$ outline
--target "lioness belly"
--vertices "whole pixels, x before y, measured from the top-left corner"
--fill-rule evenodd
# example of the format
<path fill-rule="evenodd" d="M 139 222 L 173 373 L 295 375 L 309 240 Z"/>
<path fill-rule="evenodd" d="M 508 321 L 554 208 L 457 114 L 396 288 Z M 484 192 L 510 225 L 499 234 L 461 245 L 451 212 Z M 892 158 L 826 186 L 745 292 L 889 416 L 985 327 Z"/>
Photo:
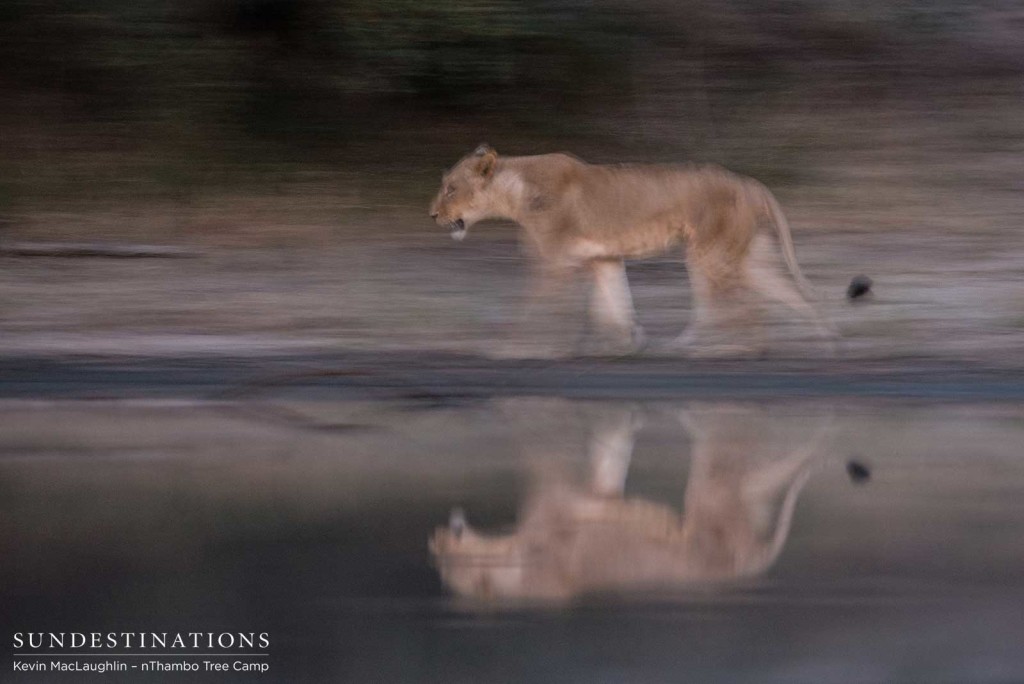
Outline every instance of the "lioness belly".
<path fill-rule="evenodd" d="M 571 242 L 569 250 L 572 257 L 583 261 L 602 258 L 643 258 L 662 254 L 681 242 L 683 231 L 671 231 L 666 229 L 652 230 L 627 230 L 618 233 L 600 236 L 578 238 Z"/>

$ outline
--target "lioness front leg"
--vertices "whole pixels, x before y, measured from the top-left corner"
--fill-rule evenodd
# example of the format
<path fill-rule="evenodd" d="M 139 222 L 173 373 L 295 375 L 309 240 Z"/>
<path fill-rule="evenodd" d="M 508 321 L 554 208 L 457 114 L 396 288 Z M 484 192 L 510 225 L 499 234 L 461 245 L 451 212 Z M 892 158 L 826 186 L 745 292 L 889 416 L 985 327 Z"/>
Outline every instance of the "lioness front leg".
<path fill-rule="evenodd" d="M 491 355 L 501 358 L 555 358 L 567 356 L 572 352 L 576 331 L 570 329 L 578 322 L 575 292 L 578 279 L 578 266 L 537 258 L 533 263 L 523 305 L 509 337 L 501 342 Z"/>
<path fill-rule="evenodd" d="M 593 279 L 593 285 L 590 302 L 590 314 L 594 329 L 604 339 L 596 351 L 620 353 L 632 353 L 642 347 L 645 341 L 643 330 L 635 321 L 635 313 L 623 260 L 619 259 L 604 258 L 591 260 L 588 265 Z"/>

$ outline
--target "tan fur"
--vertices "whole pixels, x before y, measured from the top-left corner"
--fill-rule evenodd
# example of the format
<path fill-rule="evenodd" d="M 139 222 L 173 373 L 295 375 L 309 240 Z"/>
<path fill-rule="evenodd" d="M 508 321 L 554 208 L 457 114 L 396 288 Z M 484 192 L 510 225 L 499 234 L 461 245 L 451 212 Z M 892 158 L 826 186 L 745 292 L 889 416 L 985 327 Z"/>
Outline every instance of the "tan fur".
<path fill-rule="evenodd" d="M 445 585 L 458 595 L 484 601 L 565 601 L 584 593 L 696 587 L 719 584 L 762 574 L 775 562 L 787 538 L 798 494 L 810 473 L 809 467 L 828 431 L 826 425 L 799 443 L 780 433 L 773 417 L 743 406 L 723 405 L 686 410 L 678 414 L 694 441 L 682 514 L 665 504 L 622 496 L 637 424 L 628 413 L 603 417 L 595 426 L 590 448 L 592 474 L 587 485 L 575 484 L 544 471 L 533 495 L 524 502 L 517 527 L 507 535 L 486 535 L 470 528 L 459 513 L 456 525 L 438 528 L 429 543 Z"/>
<path fill-rule="evenodd" d="M 731 324 L 747 322 L 756 315 L 749 308 L 727 316 L 728 305 L 745 305 L 747 292 L 758 292 L 812 317 L 822 336 L 832 336 L 832 331 L 807 301 L 808 287 L 796 262 L 788 225 L 775 199 L 761 183 L 712 165 L 592 165 L 566 153 L 521 157 L 499 157 L 493 149 L 483 145 L 445 173 L 440 190 L 431 207 L 431 214 L 440 225 L 451 227 L 459 240 L 476 221 L 500 217 L 517 222 L 523 229 L 524 240 L 547 273 L 567 274 L 600 260 L 623 268 L 623 260 L 648 257 L 685 245 L 687 266 L 694 284 L 695 316 L 687 340 L 694 342 L 707 333 L 731 331 Z M 632 318 L 631 303 L 608 301 L 618 312 L 597 322 L 607 333 L 636 342 L 639 332 Z M 772 274 L 767 262 L 776 239 L 793 281 Z M 768 223 L 775 228 L 770 232 L 762 230 Z M 590 269 L 596 280 L 601 271 Z"/>

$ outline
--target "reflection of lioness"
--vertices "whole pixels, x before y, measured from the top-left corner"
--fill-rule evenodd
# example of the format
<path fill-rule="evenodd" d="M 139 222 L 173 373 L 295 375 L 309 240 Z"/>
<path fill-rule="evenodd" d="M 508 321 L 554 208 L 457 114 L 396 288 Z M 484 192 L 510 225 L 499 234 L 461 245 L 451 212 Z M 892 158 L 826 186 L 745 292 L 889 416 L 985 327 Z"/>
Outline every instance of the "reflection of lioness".
<path fill-rule="evenodd" d="M 596 327 L 619 348 L 634 349 L 642 342 L 642 333 L 636 324 L 623 261 L 662 253 L 684 243 L 695 303 L 692 325 L 676 342 L 677 347 L 704 343 L 694 351 L 751 352 L 760 344 L 749 336 L 738 337 L 732 329 L 756 316 L 748 295 L 755 292 L 782 303 L 813 320 L 820 335 L 832 338 L 832 330 L 805 297 L 810 290 L 797 265 L 788 224 L 775 198 L 761 183 L 714 166 L 678 165 L 593 165 L 563 153 L 521 157 L 501 157 L 490 147 L 482 145 L 447 172 L 429 212 L 438 224 L 451 228 L 453 238 L 461 240 L 470 226 L 486 218 L 507 218 L 523 226 L 525 244 L 538 259 L 540 277 L 534 295 L 549 293 L 581 266 L 588 268 L 593 278 L 592 318 Z M 776 265 L 779 250 L 791 277 L 780 272 Z"/>
<path fill-rule="evenodd" d="M 518 524 L 509 535 L 485 535 L 471 528 L 460 511 L 454 511 L 448 526 L 436 529 L 429 544 L 445 585 L 460 596 L 485 601 L 564 601 L 585 592 L 622 592 L 705 586 L 756 576 L 766 571 L 778 557 L 788 535 L 796 500 L 827 431 L 823 428 L 797 442 L 780 432 L 771 415 L 739 406 L 723 405 L 680 412 L 680 417 L 694 440 L 682 515 L 664 504 L 622 496 L 632 451 L 636 423 L 627 409 L 596 424 L 589 448 L 591 476 L 584 487 L 549 477 L 543 478 L 522 508 Z"/>

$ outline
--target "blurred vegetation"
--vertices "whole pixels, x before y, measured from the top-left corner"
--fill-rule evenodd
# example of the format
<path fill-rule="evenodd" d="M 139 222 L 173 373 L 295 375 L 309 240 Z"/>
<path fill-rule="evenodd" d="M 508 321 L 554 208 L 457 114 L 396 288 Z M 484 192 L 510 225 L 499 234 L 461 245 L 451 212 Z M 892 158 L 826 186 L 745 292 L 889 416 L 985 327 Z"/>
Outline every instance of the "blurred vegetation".
<path fill-rule="evenodd" d="M 360 166 L 380 157 L 393 167 L 431 165 L 475 144 L 478 131 L 493 131 L 496 138 L 526 141 L 557 139 L 597 147 L 643 129 L 660 115 L 691 126 L 696 117 L 719 129 L 752 108 L 748 104 L 799 82 L 848 82 L 857 98 L 859 85 L 1019 72 L 1024 60 L 1022 13 L 1011 0 L 975 6 L 953 0 L 863 0 L 732 0 L 714 3 L 689 0 L 231 0 L 4 0 L 0 5 L 0 118 L 4 131 L 0 153 L 0 209 L 33 192 L 60 194 L 111 184 L 186 197 L 198 188 L 267 177 L 286 178 L 299 169 Z M 665 149 L 662 131 L 650 126 L 652 149 Z"/>
<path fill-rule="evenodd" d="M 573 107 L 595 90 L 595 78 L 607 87 L 630 50 L 621 15 L 607 10 L 575 15 L 569 6 L 517 0 L 443 1 L 436 5 L 410 0 L 212 0 L 208 2 L 166 2 L 158 0 L 97 0 L 84 5 L 76 0 L 11 0 L 0 7 L 0 55 L 5 65 L 4 89 L 9 98 L 43 92 L 60 97 L 63 113 L 77 121 L 152 123 L 211 127 L 251 136 L 346 136 L 355 121 L 375 131 L 377 122 L 365 114 L 386 109 L 496 108 L 503 100 L 531 97 L 555 107 Z"/>

